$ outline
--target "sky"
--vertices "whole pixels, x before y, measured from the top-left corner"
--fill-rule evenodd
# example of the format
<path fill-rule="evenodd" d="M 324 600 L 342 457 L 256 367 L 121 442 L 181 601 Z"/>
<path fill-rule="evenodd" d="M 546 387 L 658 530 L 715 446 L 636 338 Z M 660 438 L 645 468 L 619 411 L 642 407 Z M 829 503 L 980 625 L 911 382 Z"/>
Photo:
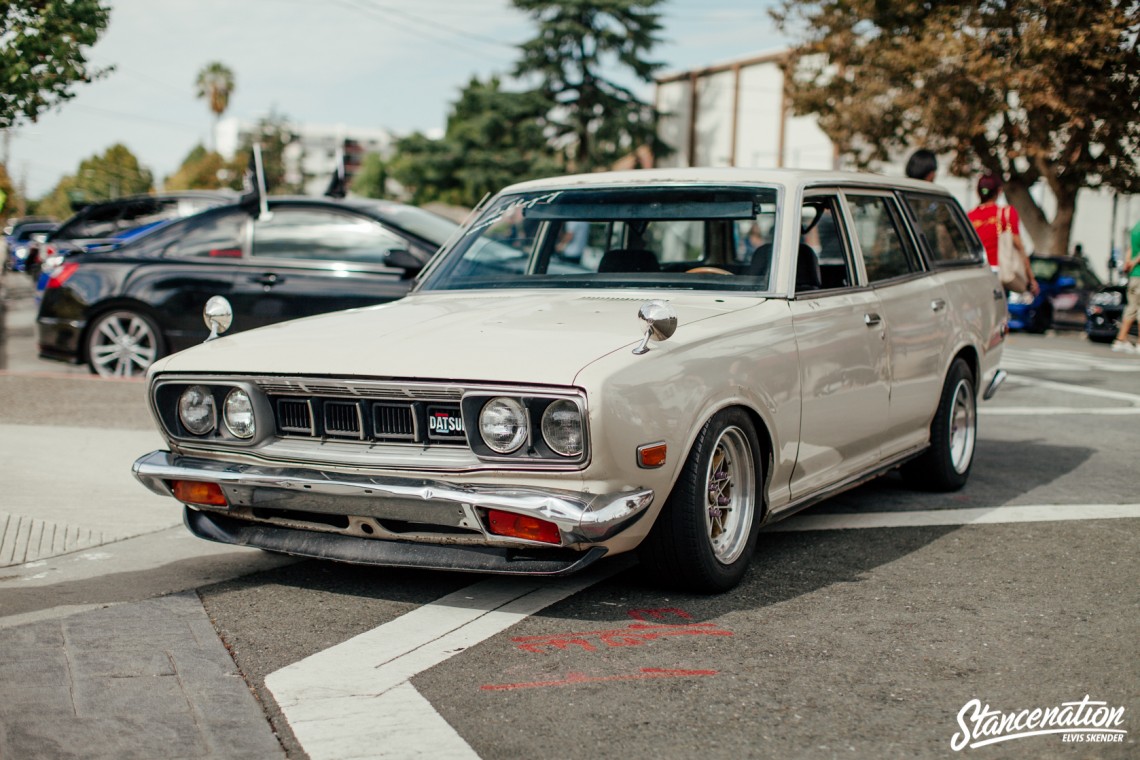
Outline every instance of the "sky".
<path fill-rule="evenodd" d="M 451 104 L 472 76 L 508 75 L 517 59 L 517 45 L 534 35 L 534 23 L 504 0 L 186 0 L 110 0 L 110 24 L 89 52 L 92 65 L 115 67 L 104 79 L 76 87 L 76 96 L 35 122 L 16 127 L 8 145 L 8 172 L 34 199 L 43 196 L 84 160 L 121 141 L 159 180 L 173 173 L 196 144 L 210 145 L 213 117 L 204 100 L 194 97 L 196 75 L 209 62 L 220 61 L 235 73 L 236 86 L 225 115 L 252 122 L 274 110 L 292 122 L 386 129 L 398 134 L 442 130 Z M 662 72 L 686 70 L 778 49 L 788 44 L 768 17 L 769 0 L 666 0 L 659 6 L 664 27 L 650 57 L 664 64 Z M 651 100 L 651 85 L 640 93 Z"/>

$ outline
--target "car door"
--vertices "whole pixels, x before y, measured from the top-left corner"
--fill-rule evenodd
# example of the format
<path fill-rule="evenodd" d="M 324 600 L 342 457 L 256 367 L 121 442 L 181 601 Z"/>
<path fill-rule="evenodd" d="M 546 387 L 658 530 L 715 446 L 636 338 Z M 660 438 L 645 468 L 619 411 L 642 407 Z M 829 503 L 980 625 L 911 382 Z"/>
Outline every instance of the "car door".
<path fill-rule="evenodd" d="M 376 304 L 397 299 L 405 295 L 412 283 L 407 270 L 386 264 L 392 251 L 411 249 L 407 240 L 369 217 L 342 210 L 300 205 L 275 207 L 269 217 L 254 219 L 250 255 L 239 263 L 232 298 L 236 322 L 251 327 L 338 310 Z"/>
<path fill-rule="evenodd" d="M 803 240 L 789 249 L 797 258 L 794 293 L 790 307 L 800 363 L 802 414 L 797 460 L 789 484 L 793 501 L 855 476 L 879 461 L 883 423 L 889 412 L 889 383 L 885 333 L 876 292 L 857 283 L 838 191 L 806 194 L 800 214 Z"/>
<path fill-rule="evenodd" d="M 203 321 L 202 312 L 206 302 L 213 295 L 232 297 L 236 271 L 235 263 L 242 259 L 248 246 L 250 215 L 240 208 L 230 207 L 200 214 L 177 222 L 139 243 L 140 263 L 124 286 L 124 294 L 151 306 L 166 340 L 168 350 L 173 352 L 201 342 L 208 333 Z"/>
<path fill-rule="evenodd" d="M 928 439 L 930 421 L 937 406 L 943 381 L 944 363 L 952 333 L 948 297 L 944 285 L 927 270 L 915 241 L 910 235 L 901 207 L 893 193 L 859 189 L 844 191 L 843 195 L 852 230 L 852 241 L 857 251 L 857 263 L 862 269 L 864 278 L 878 297 L 890 373 L 890 401 L 882 438 L 882 454 L 884 458 L 924 445 Z"/>

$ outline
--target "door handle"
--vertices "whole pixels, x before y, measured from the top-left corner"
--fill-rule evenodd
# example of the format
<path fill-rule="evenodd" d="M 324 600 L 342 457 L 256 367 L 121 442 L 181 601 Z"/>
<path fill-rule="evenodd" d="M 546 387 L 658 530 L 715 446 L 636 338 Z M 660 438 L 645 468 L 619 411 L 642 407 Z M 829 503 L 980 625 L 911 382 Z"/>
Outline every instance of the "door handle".
<path fill-rule="evenodd" d="M 940 299 L 934 299 L 931 303 L 931 307 L 933 311 L 938 312 L 943 310 L 946 306 L 946 300 Z"/>
<path fill-rule="evenodd" d="M 864 321 L 867 327 L 871 327 L 879 325 L 881 322 L 881 317 L 876 313 L 866 313 L 864 316 Z"/>
<path fill-rule="evenodd" d="M 262 285 L 265 290 L 268 290 L 283 279 L 274 273 L 266 273 L 258 277 L 253 278 L 253 281 L 258 284 Z"/>

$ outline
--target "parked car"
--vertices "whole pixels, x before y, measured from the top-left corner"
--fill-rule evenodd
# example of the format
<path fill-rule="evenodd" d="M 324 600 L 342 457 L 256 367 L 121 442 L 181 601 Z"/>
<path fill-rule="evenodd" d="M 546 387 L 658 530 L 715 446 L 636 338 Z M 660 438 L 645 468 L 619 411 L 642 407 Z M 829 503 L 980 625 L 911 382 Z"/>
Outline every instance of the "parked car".
<path fill-rule="evenodd" d="M 62 257 L 74 252 L 95 249 L 108 250 L 119 246 L 141 231 L 169 220 L 189 216 L 209 208 L 236 202 L 238 198 L 236 193 L 226 190 L 211 191 L 188 191 L 151 195 L 137 195 L 83 205 L 44 241 L 30 246 L 25 270 L 37 280 L 50 259 L 57 259 L 51 263 L 57 265 Z"/>
<path fill-rule="evenodd" d="M 46 281 L 37 321 L 39 356 L 76 363 L 87 362 L 95 373 L 106 376 L 141 376 L 155 359 L 200 342 L 207 335 L 198 316 L 210 295 L 226 294 L 236 311 L 239 328 L 249 328 L 334 310 L 379 303 L 404 296 L 414 276 L 458 225 L 424 210 L 396 203 L 283 197 L 268 199 L 269 215 L 260 218 L 257 208 L 235 202 L 175 221 L 114 251 L 92 251 L 67 259 Z"/>
<path fill-rule="evenodd" d="M 1086 311 L 1085 332 L 1089 339 L 1096 342 L 1110 343 L 1117 337 L 1126 301 L 1126 285 L 1106 285 L 1091 295 Z M 1140 337 L 1140 324 L 1134 322 L 1130 330 L 1131 335 Z"/>
<path fill-rule="evenodd" d="M 977 400 L 996 391 L 1006 325 L 1004 296 L 967 218 L 952 196 L 929 183 L 829 172 L 691 169 L 592 174 L 523 183 L 503 190 L 425 269 L 412 293 L 400 301 L 222 337 L 154 363 L 149 378 L 149 401 L 168 448 L 139 458 L 134 473 L 150 489 L 185 503 L 188 529 L 206 539 L 352 563 L 553 575 L 576 571 L 606 556 L 637 550 L 656 580 L 707 592 L 736 585 L 752 559 L 760 526 L 897 467 L 918 488 L 954 490 L 966 484 L 976 447 Z M 557 249 L 569 222 L 586 222 L 606 250 L 594 265 L 562 257 Z M 224 328 L 224 303 L 214 302 L 209 319 Z M 740 245 L 755 224 L 757 244 Z"/>
<path fill-rule="evenodd" d="M 1083 258 L 1067 256 L 1046 257 L 1034 254 L 1029 259 L 1040 290 L 1036 296 L 1029 292 L 1009 294 L 1008 299 L 1010 329 L 1041 333 L 1055 326 L 1076 329 L 1084 327 L 1086 311 L 1092 294 L 1102 287 L 1102 282 Z"/>
<path fill-rule="evenodd" d="M 24 271 L 31 246 L 47 239 L 53 231 L 58 228 L 59 223 L 51 220 L 38 220 L 34 221 L 21 221 L 13 225 L 10 231 L 5 237 L 6 258 L 5 262 L 8 269 L 12 271 Z"/>

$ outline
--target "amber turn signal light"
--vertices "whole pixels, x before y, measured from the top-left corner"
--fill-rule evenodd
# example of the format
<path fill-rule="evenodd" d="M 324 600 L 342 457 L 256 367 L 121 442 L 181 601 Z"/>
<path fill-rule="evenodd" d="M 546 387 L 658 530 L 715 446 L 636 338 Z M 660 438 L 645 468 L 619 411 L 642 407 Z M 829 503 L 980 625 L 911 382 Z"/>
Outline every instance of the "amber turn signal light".
<path fill-rule="evenodd" d="M 637 450 L 637 460 L 640 467 L 649 469 L 661 467 L 666 463 L 667 445 L 663 443 L 641 445 Z"/>
<path fill-rule="evenodd" d="M 488 509 L 487 513 L 489 529 L 492 534 L 518 538 L 552 544 L 561 544 L 561 539 L 559 531 L 554 523 L 536 518 L 493 509 Z"/>
<path fill-rule="evenodd" d="M 217 483 L 177 480 L 171 483 L 173 495 L 176 499 L 184 503 L 206 506 L 217 506 L 224 507 L 229 505 L 220 487 Z"/>

